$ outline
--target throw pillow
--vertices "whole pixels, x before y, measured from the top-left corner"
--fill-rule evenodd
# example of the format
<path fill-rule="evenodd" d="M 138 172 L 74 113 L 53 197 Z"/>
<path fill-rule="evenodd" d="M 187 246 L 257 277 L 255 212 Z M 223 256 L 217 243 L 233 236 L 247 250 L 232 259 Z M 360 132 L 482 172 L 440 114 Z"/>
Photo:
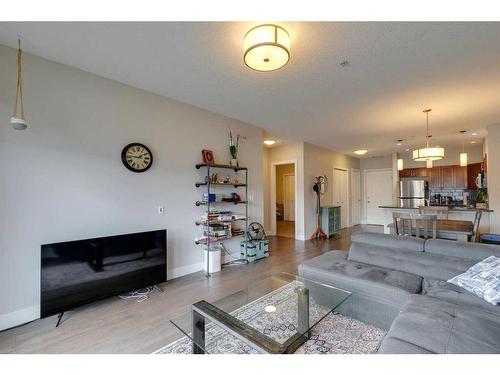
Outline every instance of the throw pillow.
<path fill-rule="evenodd" d="M 447 281 L 450 283 L 460 287 L 474 294 L 488 302 L 494 305 L 500 304 L 500 259 L 494 256 L 490 256 L 469 268 L 466 272 L 456 276 Z"/>

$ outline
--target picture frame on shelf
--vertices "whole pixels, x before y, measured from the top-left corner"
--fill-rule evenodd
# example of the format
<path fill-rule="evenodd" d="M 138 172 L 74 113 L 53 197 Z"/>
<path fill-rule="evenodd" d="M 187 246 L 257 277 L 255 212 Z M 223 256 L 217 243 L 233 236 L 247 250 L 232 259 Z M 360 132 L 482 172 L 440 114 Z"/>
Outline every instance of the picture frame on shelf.
<path fill-rule="evenodd" d="M 215 162 L 214 158 L 213 151 L 205 149 L 202 150 L 203 163 L 208 164 L 215 164 Z"/>

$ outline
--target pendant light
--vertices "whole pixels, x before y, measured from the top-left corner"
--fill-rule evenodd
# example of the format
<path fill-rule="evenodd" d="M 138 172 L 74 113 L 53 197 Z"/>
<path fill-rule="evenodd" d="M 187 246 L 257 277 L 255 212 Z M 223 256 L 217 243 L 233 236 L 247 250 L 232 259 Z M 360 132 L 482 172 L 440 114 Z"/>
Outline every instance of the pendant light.
<path fill-rule="evenodd" d="M 428 159 L 427 161 L 426 159 L 426 168 L 429 169 L 433 168 L 433 163 L 432 159 Z"/>
<path fill-rule="evenodd" d="M 462 153 L 460 153 L 459 160 L 460 166 L 462 167 L 466 167 L 468 164 L 468 156 L 466 152 L 465 151 L 465 142 L 463 139 L 462 148 Z M 463 134 L 467 131 L 463 130 L 459 132 Z"/>
<path fill-rule="evenodd" d="M 23 52 L 21 48 L 21 42 L 18 38 L 17 64 L 17 83 L 15 99 L 13 114 L 11 118 L 10 123 L 13 128 L 17 130 L 23 130 L 27 128 L 27 122 L 24 115 L 23 96 L 23 92 L 22 88 L 23 84 L 22 77 L 22 62 Z"/>
<path fill-rule="evenodd" d="M 413 151 L 413 161 L 427 161 L 442 160 L 444 157 L 444 148 L 440 147 L 429 147 L 429 140 L 430 139 L 429 132 L 429 126 L 428 122 L 429 112 L 433 109 L 426 109 L 422 111 L 426 114 L 426 147 L 419 149 Z"/>
<path fill-rule="evenodd" d="M 404 162 L 402 158 L 398 158 L 397 161 L 397 167 L 398 171 L 402 171 L 404 168 Z"/>

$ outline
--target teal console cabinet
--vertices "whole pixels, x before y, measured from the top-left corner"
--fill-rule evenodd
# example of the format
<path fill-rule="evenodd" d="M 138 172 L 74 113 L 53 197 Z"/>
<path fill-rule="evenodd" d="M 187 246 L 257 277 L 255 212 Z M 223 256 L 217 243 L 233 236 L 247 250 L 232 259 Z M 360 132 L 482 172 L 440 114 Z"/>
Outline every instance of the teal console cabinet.
<path fill-rule="evenodd" d="M 326 206 L 320 208 L 321 227 L 324 233 L 329 237 L 336 234 L 340 234 L 341 228 L 341 206 Z"/>

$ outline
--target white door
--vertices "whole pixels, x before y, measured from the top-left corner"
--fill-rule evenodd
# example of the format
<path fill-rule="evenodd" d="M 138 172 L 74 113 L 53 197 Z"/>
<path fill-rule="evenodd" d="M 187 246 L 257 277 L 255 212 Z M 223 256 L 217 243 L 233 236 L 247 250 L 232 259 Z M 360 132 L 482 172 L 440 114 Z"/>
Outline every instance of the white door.
<path fill-rule="evenodd" d="M 333 178 L 333 204 L 341 207 L 341 227 L 344 228 L 348 226 L 348 210 L 348 188 L 347 184 L 348 180 L 347 175 L 347 170 L 339 169 L 334 169 Z"/>
<path fill-rule="evenodd" d="M 284 175 L 284 219 L 287 221 L 295 221 L 295 175 Z"/>
<path fill-rule="evenodd" d="M 392 205 L 393 201 L 392 192 L 392 171 L 390 170 L 371 171 L 367 170 L 365 175 L 366 197 L 366 220 L 367 224 L 375 224 L 382 225 L 386 224 L 384 218 L 384 210 L 378 207 L 382 205 Z"/>
<path fill-rule="evenodd" d="M 351 172 L 351 193 L 352 205 L 351 222 L 353 226 L 361 223 L 361 192 L 360 171 L 352 169 Z"/>

